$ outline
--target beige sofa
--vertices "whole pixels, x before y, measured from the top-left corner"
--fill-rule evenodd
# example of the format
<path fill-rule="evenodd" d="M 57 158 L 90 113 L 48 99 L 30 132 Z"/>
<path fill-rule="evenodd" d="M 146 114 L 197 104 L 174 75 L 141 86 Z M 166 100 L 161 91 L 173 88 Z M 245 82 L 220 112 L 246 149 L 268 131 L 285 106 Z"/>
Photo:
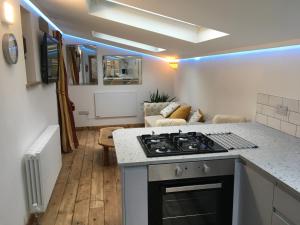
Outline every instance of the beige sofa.
<path fill-rule="evenodd" d="M 164 108 L 170 104 L 170 102 L 163 102 L 159 103 L 144 103 L 144 113 L 145 127 L 150 127 L 165 126 L 169 126 L 184 125 L 188 124 L 187 121 L 186 121 L 182 119 L 172 119 L 164 118 L 161 114 L 160 116 L 160 111 Z M 197 123 L 192 123 L 195 124 L 202 124 L 199 122 Z"/>
<path fill-rule="evenodd" d="M 145 127 L 169 126 L 184 125 L 205 124 L 201 122 L 199 122 L 189 123 L 184 120 L 180 119 L 172 119 L 164 118 L 160 113 L 161 110 L 170 104 L 170 102 L 163 102 L 161 103 L 144 103 L 144 113 Z M 230 115 L 222 115 L 218 114 L 220 115 L 216 115 L 212 118 L 206 118 L 206 122 L 204 123 L 236 123 L 247 122 L 246 118 L 242 116 Z"/>
<path fill-rule="evenodd" d="M 161 119 L 165 119 L 164 118 L 161 114 L 160 116 L 160 111 L 167 106 L 168 106 L 169 102 L 164 102 L 160 103 L 144 103 L 144 113 L 145 127 L 154 127 L 156 126 L 156 122 Z"/>

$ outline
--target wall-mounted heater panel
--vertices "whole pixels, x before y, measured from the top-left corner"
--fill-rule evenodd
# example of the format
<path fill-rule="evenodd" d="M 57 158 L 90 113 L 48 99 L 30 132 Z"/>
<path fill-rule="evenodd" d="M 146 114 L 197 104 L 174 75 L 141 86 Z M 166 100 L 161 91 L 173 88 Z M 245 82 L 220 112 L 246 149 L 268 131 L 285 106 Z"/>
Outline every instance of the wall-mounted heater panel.
<path fill-rule="evenodd" d="M 108 118 L 121 117 L 133 117 L 137 116 L 137 93 L 134 91 L 117 91 L 115 92 L 99 92 L 95 93 L 95 111 L 96 117 Z"/>
<path fill-rule="evenodd" d="M 60 139 L 60 130 L 58 125 L 51 125 L 40 136 L 29 149 L 25 155 L 25 164 L 27 187 L 28 194 L 29 208 L 31 213 L 38 213 L 45 212 L 57 179 L 59 173 L 62 166 L 61 148 Z"/>

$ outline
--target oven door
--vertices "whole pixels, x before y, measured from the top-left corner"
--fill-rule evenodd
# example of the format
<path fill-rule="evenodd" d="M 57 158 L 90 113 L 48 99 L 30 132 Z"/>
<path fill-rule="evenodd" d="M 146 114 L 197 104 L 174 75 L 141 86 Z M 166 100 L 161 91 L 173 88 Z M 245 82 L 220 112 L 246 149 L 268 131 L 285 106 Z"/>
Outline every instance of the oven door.
<path fill-rule="evenodd" d="M 166 181 L 152 182 L 149 183 L 149 225 L 227 225 L 231 225 L 232 221 L 233 181 L 233 176 L 223 176 L 225 177 L 202 178 Z"/>

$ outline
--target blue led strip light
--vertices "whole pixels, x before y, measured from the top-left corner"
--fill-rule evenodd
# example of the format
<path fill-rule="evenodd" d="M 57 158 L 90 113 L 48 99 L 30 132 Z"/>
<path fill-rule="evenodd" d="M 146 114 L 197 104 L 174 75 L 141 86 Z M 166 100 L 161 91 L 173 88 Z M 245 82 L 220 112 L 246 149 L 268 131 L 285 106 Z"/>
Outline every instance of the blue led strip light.
<path fill-rule="evenodd" d="M 21 2 L 25 4 L 38 14 L 44 19 L 54 28 L 62 33 L 64 38 L 72 40 L 83 41 L 90 43 L 92 43 L 98 46 L 101 46 L 108 47 L 124 51 L 131 52 L 135 54 L 145 55 L 146 56 L 156 58 L 161 60 L 166 61 L 165 59 L 160 57 L 149 54 L 139 52 L 110 45 L 99 42 L 94 41 L 79 37 L 63 33 L 46 15 L 37 7 L 29 0 L 21 0 Z M 254 50 L 243 51 L 230 53 L 218 54 L 206 56 L 189 58 L 181 59 L 179 59 L 180 62 L 191 61 L 199 61 L 209 59 L 216 59 L 224 57 L 233 56 L 238 56 L 254 54 L 275 52 L 291 50 L 300 49 L 300 45 L 293 45 L 289 46 L 286 46 L 270 48 Z"/>
<path fill-rule="evenodd" d="M 29 7 L 35 12 L 39 15 L 45 20 L 55 29 L 61 32 L 62 33 L 63 33 L 60 28 L 57 27 L 43 12 L 29 0 L 22 0 L 20 1 Z"/>
<path fill-rule="evenodd" d="M 251 50 L 236 52 L 220 54 L 210 55 L 206 56 L 189 58 L 182 59 L 178 60 L 182 62 L 189 61 L 198 61 L 211 59 L 215 59 L 224 57 L 228 57 L 232 56 L 232 57 L 236 56 L 240 56 L 253 54 L 266 53 L 276 52 L 283 51 L 300 49 L 300 45 L 292 45 L 290 46 L 286 46 L 270 48 L 263 49 Z"/>
<path fill-rule="evenodd" d="M 75 41 L 83 41 L 94 44 L 94 45 L 112 48 L 119 50 L 120 50 L 146 56 L 162 60 L 164 60 L 163 58 L 149 54 L 143 53 L 140 52 L 127 49 L 106 44 L 100 42 L 94 41 L 87 39 L 71 35 L 63 33 L 60 28 L 57 27 L 42 11 L 29 0 L 21 0 L 22 3 L 29 7 L 35 12 L 48 22 L 53 28 L 61 32 L 63 36 L 63 38 Z"/>
<path fill-rule="evenodd" d="M 66 40 L 82 42 L 80 41 L 84 41 L 86 45 L 86 43 L 95 44 L 93 45 L 111 48 L 118 50 L 120 50 L 133 53 L 135 54 L 142 55 L 149 57 L 156 58 L 162 60 L 166 60 L 160 57 L 149 54 L 139 52 L 114 46 L 110 45 L 95 41 L 84 38 L 79 37 L 67 34 L 63 34 L 63 38 Z"/>

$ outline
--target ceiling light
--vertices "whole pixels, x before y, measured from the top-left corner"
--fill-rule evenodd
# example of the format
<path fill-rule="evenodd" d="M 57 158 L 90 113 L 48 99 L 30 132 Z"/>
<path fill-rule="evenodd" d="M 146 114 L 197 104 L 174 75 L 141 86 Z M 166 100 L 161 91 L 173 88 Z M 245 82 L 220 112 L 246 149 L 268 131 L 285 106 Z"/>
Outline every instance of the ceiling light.
<path fill-rule="evenodd" d="M 174 69 L 178 69 L 178 67 L 179 59 L 178 59 L 175 57 L 166 57 L 165 61 L 167 61 L 169 63 L 170 67 Z"/>
<path fill-rule="evenodd" d="M 2 21 L 5 23 L 9 24 L 13 24 L 14 20 L 14 10 L 12 5 L 6 1 L 4 1 L 2 5 L 2 15 L 3 13 Z"/>
<path fill-rule="evenodd" d="M 163 35 L 193 43 L 198 43 L 222 37 L 229 35 L 223 32 L 190 23 L 185 21 L 170 17 L 146 10 L 122 3 L 115 0 L 98 1 L 92 0 L 86 0 L 88 4 L 89 14 L 102 18 L 127 25 L 138 28 L 157 33 Z"/>
<path fill-rule="evenodd" d="M 164 49 L 156 47 L 141 43 L 125 39 L 109 35 L 92 31 L 92 34 L 94 37 L 109 41 L 130 46 L 141 49 L 153 52 L 161 52 L 167 50 L 165 49 Z"/>

